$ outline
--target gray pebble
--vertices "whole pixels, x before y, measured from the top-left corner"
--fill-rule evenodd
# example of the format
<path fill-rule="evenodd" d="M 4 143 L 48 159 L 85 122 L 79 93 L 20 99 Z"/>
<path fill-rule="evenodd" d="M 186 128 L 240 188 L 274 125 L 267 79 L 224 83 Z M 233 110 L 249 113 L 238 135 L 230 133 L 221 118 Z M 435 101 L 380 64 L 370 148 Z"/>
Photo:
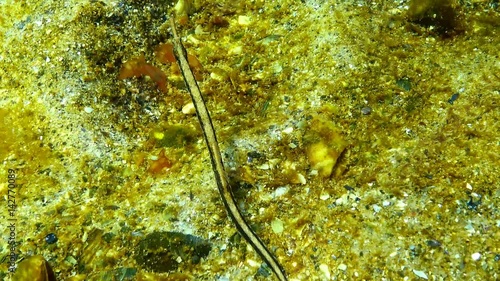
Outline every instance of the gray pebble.
<path fill-rule="evenodd" d="M 361 111 L 363 115 L 368 115 L 372 112 L 372 108 L 368 106 L 366 106 L 362 108 Z"/>

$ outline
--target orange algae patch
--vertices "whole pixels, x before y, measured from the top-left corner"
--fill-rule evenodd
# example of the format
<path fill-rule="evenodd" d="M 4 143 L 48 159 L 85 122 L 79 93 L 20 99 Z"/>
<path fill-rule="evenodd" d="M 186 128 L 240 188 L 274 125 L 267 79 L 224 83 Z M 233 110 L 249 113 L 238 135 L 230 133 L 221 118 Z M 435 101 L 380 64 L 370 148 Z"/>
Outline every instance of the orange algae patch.
<path fill-rule="evenodd" d="M 150 166 L 148 170 L 149 172 L 153 174 L 157 174 L 161 172 L 162 170 L 167 169 L 167 170 L 171 168 L 172 167 L 172 163 L 165 155 L 165 149 L 163 149 L 159 152 L 158 157 L 158 159 L 153 161 Z"/>
<path fill-rule="evenodd" d="M 203 78 L 203 74 L 202 76 L 203 70 L 203 68 L 200 62 L 195 56 L 189 54 L 187 55 L 188 59 L 188 62 L 192 70 L 196 80 L 200 82 Z"/>
<path fill-rule="evenodd" d="M 163 43 L 159 45 L 158 46 L 155 51 L 156 55 L 156 56 L 161 63 L 172 63 L 176 62 L 176 59 L 173 50 L 173 45 L 170 43 Z"/>
<path fill-rule="evenodd" d="M 161 63 L 172 63 L 176 62 L 176 60 L 173 49 L 173 45 L 170 43 L 163 43 L 158 45 L 155 51 L 156 56 Z M 203 69 L 202 65 L 198 59 L 194 56 L 190 54 L 187 55 L 189 65 L 192 69 L 196 80 L 201 81 L 203 77 L 202 73 Z"/>
<path fill-rule="evenodd" d="M 178 21 L 179 25 L 186 26 L 188 24 L 189 20 L 188 16 L 186 15 L 182 15 L 184 16 L 180 16 L 178 19 Z"/>
<path fill-rule="evenodd" d="M 134 77 L 149 76 L 157 85 L 159 89 L 163 92 L 167 92 L 167 78 L 164 72 L 158 68 L 150 64 L 146 63 L 144 56 L 139 56 L 141 57 L 134 58 L 124 63 L 121 68 L 119 74 L 118 79 L 124 79 Z"/>

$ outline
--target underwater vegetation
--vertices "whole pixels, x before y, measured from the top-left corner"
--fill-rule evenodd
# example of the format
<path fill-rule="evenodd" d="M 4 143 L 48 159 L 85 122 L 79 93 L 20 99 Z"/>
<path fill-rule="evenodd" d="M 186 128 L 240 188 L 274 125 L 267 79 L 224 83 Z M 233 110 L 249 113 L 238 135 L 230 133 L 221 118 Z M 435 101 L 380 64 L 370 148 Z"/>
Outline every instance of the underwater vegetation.
<path fill-rule="evenodd" d="M 142 239 L 140 243 L 134 257 L 138 264 L 147 269 L 156 272 L 167 272 L 174 271 L 178 268 L 180 264 L 179 260 L 193 264 L 198 264 L 202 258 L 206 258 L 211 250 L 210 243 L 198 237 L 192 235 L 175 232 L 153 232 Z"/>
<path fill-rule="evenodd" d="M 452 37 L 460 34 L 465 31 L 463 20 L 463 14 L 458 3 L 452 0 L 411 0 L 407 14 L 407 16 L 409 21 L 426 28 L 428 28 L 429 33 L 438 35 L 444 38 Z"/>
<path fill-rule="evenodd" d="M 159 89 L 163 92 L 167 92 L 166 82 L 167 84 L 167 78 L 164 72 L 159 69 L 159 68 L 154 66 L 150 64 L 145 62 L 144 56 L 139 56 L 128 61 L 124 63 L 120 71 L 118 78 L 123 79 L 134 77 L 148 76 L 156 83 Z"/>
<path fill-rule="evenodd" d="M 148 76 L 153 81 L 157 84 L 158 89 L 163 92 L 167 92 L 167 75 L 159 68 L 151 64 L 146 62 L 144 56 L 141 55 L 124 62 L 119 72 L 118 79 L 137 78 L 144 76 Z M 156 48 L 155 53 L 158 61 L 165 64 L 170 63 L 175 63 L 176 61 L 173 51 L 173 45 L 169 43 L 162 43 Z M 195 56 L 188 54 L 188 61 L 190 66 L 193 70 L 196 80 L 200 81 L 203 77 L 202 72 L 203 68 L 199 60 Z M 174 64 L 171 69 L 173 74 L 179 74 L 179 70 L 176 64 Z"/>
<path fill-rule="evenodd" d="M 172 161 L 168 158 L 165 155 L 165 149 L 162 149 L 159 153 L 157 159 L 150 164 L 148 171 L 153 174 L 156 174 L 160 172 L 165 169 L 168 169 L 172 167 Z"/>

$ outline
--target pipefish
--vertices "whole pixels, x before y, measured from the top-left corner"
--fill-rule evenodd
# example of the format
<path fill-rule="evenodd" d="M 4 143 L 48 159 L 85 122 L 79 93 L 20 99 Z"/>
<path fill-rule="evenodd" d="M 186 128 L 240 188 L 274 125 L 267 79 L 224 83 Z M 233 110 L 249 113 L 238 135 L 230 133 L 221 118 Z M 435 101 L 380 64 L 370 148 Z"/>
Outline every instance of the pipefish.
<path fill-rule="evenodd" d="M 187 60 L 187 53 L 176 30 L 174 17 L 172 16 L 170 20 L 173 36 L 174 54 L 196 110 L 198 120 L 202 129 L 211 160 L 212 166 L 219 192 L 225 208 L 229 216 L 232 220 L 238 231 L 259 255 L 262 259 L 271 269 L 280 281 L 287 281 L 286 273 L 281 265 L 276 258 L 251 228 L 241 213 L 238 207 L 228 180 L 224 167 L 218 143 L 212 121 L 208 110 L 192 71 Z"/>

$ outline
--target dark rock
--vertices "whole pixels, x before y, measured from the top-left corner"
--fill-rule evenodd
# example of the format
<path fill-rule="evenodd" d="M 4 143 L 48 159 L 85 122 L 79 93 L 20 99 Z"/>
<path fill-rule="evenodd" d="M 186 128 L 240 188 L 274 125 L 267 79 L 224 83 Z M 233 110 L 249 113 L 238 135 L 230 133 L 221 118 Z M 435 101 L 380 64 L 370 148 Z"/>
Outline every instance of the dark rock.
<path fill-rule="evenodd" d="M 200 260 L 208 255 L 211 249 L 211 244 L 203 239 L 192 235 L 175 232 L 153 232 L 139 242 L 134 258 L 138 264 L 148 270 L 156 272 L 167 272 L 174 271 L 178 268 L 179 264 L 188 261 L 192 264 L 198 264 Z"/>

